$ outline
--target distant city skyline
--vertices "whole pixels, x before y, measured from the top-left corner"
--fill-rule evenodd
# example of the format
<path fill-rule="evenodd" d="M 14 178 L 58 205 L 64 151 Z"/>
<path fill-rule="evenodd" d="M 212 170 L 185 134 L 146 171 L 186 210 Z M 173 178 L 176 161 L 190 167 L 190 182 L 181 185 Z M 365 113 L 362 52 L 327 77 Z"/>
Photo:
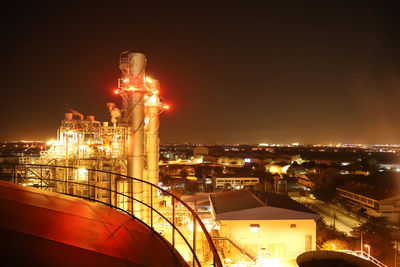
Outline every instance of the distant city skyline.
<path fill-rule="evenodd" d="M 184 5 L 175 5 L 168 3 L 141 4 L 121 1 L 103 3 L 54 1 L 38 3 L 8 3 L 3 7 L 0 27 L 3 39 L 0 49 L 3 93 L 0 99 L 0 140 L 47 140 L 56 138 L 56 131 L 66 112 L 73 108 L 86 115 L 93 115 L 100 121 L 110 121 L 106 103 L 113 102 L 119 105 L 119 97 L 112 94 L 120 74 L 118 67 L 119 54 L 127 50 L 141 52 L 148 56 L 147 74 L 161 82 L 161 95 L 172 108 L 161 116 L 160 137 L 162 143 L 242 143 L 247 144 L 270 143 L 337 143 L 400 144 L 400 122 L 398 118 L 400 111 L 400 30 L 398 16 L 398 3 L 359 1 L 335 2 L 306 1 L 267 2 L 260 5 L 226 5 L 215 3 L 211 5 L 192 3 Z M 132 10 L 132 16 L 121 16 L 121 10 Z"/>

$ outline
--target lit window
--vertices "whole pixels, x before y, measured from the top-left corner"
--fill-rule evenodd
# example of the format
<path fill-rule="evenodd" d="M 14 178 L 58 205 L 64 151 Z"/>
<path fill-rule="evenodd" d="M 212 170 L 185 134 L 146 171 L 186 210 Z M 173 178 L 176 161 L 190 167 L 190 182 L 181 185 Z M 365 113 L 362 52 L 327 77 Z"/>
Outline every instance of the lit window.
<path fill-rule="evenodd" d="M 250 232 L 259 232 L 260 225 L 258 224 L 250 224 Z"/>
<path fill-rule="evenodd" d="M 292 224 L 291 223 L 290 228 L 296 228 L 296 224 Z"/>

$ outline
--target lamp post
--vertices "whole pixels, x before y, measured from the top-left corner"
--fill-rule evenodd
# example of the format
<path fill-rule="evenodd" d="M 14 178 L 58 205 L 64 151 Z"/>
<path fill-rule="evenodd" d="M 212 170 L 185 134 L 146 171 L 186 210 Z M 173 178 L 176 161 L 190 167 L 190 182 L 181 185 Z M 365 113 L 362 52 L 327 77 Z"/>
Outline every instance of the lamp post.
<path fill-rule="evenodd" d="M 370 245 L 364 244 L 364 248 L 365 246 L 368 250 L 368 260 L 370 257 Z"/>

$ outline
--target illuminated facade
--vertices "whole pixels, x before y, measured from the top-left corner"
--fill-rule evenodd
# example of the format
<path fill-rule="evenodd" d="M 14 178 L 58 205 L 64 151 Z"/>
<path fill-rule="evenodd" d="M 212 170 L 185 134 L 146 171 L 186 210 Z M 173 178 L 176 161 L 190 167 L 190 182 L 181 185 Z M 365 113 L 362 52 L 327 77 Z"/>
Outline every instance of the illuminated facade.
<path fill-rule="evenodd" d="M 259 184 L 259 178 L 248 175 L 234 174 L 220 174 L 216 175 L 212 175 L 213 182 L 215 186 L 215 190 L 223 189 L 228 186 L 229 188 L 236 189 L 241 189 L 253 187 L 258 184 Z"/>
<path fill-rule="evenodd" d="M 264 203 L 260 198 L 245 190 L 241 190 L 212 194 L 210 197 L 213 218 L 218 225 L 218 232 L 215 239 L 220 241 L 220 248 L 224 251 L 225 261 L 234 262 L 239 263 L 245 261 L 255 262 L 262 265 L 269 266 L 268 264 L 274 262 L 279 262 L 283 266 L 297 266 L 295 262 L 296 258 L 302 253 L 316 249 L 316 220 L 319 216 L 306 208 L 284 196 L 275 194 L 264 193 Z"/>

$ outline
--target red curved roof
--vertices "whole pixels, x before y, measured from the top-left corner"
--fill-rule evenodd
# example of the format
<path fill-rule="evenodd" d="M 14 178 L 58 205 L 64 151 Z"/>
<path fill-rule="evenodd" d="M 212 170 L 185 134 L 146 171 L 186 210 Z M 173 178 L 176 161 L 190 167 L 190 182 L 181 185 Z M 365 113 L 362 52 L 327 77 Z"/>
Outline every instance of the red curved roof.
<path fill-rule="evenodd" d="M 0 253 L 3 264 L 5 259 L 13 261 L 13 265 L 84 266 L 186 266 L 186 262 L 177 254 L 172 253 L 171 249 L 158 234 L 154 234 L 147 226 L 125 214 L 102 204 L 51 192 L 0 181 Z"/>

